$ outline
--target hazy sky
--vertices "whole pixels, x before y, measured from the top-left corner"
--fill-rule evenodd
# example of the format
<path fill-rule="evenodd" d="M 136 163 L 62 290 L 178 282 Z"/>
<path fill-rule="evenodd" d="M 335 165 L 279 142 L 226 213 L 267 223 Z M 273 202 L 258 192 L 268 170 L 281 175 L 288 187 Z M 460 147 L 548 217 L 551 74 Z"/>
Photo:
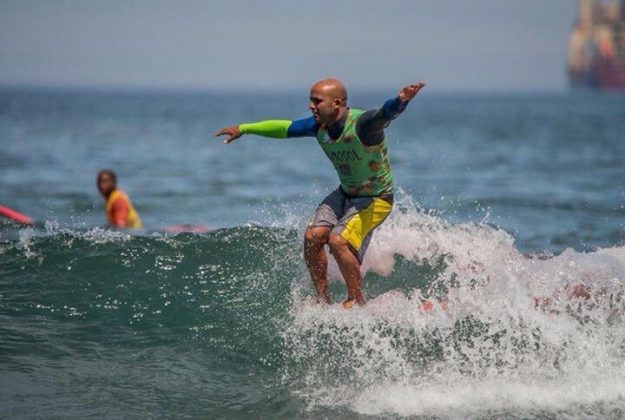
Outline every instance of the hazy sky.
<path fill-rule="evenodd" d="M 349 87 L 394 87 L 416 80 L 424 80 L 439 91 L 469 90 L 561 90 L 566 88 L 565 64 L 569 32 L 577 14 L 578 0 L 172 0 L 0 0 L 0 84 L 113 86 L 126 88 L 143 87 L 231 89 L 301 88 L 320 78 L 334 76 L 343 79 Z"/>

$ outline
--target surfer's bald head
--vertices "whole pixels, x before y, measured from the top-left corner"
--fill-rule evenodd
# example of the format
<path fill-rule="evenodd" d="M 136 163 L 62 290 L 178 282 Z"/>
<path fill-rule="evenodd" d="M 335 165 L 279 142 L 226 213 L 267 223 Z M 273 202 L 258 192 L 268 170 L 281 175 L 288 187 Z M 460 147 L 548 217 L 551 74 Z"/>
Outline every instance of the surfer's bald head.
<path fill-rule="evenodd" d="M 345 87 L 341 81 L 337 79 L 333 78 L 327 78 L 329 79 L 324 79 L 317 82 L 311 87 L 311 91 L 316 90 L 324 93 L 330 96 L 332 100 L 336 99 L 342 101 L 345 106 L 347 102 L 347 92 Z"/>
<path fill-rule="evenodd" d="M 310 102 L 309 107 L 317 123 L 323 126 L 329 126 L 341 118 L 347 110 L 347 92 L 345 87 L 338 79 L 328 78 L 317 82 L 311 87 L 310 94 Z"/>

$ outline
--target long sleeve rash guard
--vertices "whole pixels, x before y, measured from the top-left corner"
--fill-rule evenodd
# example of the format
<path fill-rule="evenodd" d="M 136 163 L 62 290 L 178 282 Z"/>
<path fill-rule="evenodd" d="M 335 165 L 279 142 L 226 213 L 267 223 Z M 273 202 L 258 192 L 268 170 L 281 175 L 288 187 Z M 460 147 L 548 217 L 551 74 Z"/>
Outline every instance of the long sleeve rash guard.
<path fill-rule="evenodd" d="M 356 123 L 357 134 L 365 146 L 373 146 L 381 143 L 384 139 L 384 129 L 405 110 L 408 102 L 403 102 L 397 97 L 386 101 L 380 109 L 366 111 L 360 115 Z M 242 134 L 253 134 L 275 138 L 310 137 L 315 137 L 320 125 L 311 117 L 293 121 L 289 120 L 267 120 L 254 123 L 240 124 L 239 129 Z M 343 130 L 347 113 L 345 117 L 328 128 L 328 135 L 335 140 L 339 138 Z"/>

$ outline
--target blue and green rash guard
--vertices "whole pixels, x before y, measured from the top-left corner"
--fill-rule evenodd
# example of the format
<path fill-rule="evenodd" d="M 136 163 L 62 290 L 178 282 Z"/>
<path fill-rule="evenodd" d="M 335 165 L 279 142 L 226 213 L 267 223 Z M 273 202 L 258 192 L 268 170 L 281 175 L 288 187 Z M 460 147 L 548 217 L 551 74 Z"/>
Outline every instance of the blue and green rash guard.
<path fill-rule="evenodd" d="M 240 124 L 239 129 L 242 134 L 254 134 L 274 138 L 315 137 L 337 171 L 343 191 L 350 196 L 384 196 L 392 194 L 392 175 L 384 131 L 387 126 L 404 111 L 408 103 L 396 97 L 387 101 L 380 109 L 366 111 L 349 109 L 342 119 L 327 128 L 322 129 L 312 116 L 298 120 L 267 120 L 254 123 Z"/>

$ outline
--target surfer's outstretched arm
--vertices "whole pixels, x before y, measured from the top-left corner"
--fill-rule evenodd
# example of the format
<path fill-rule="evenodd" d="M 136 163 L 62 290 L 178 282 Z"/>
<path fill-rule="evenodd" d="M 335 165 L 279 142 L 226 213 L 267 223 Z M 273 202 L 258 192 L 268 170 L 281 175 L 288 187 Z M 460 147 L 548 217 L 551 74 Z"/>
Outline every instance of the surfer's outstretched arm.
<path fill-rule="evenodd" d="M 253 134 L 273 138 L 285 138 L 310 136 L 315 137 L 318 125 L 312 116 L 307 118 L 293 121 L 289 120 L 268 120 L 257 122 L 241 124 L 237 126 L 226 127 L 214 133 L 216 137 L 226 135 L 224 142 L 227 144 L 239 138 L 244 134 Z"/>
<path fill-rule="evenodd" d="M 384 139 L 384 129 L 405 110 L 408 104 L 425 85 L 422 81 L 418 83 L 406 86 L 400 89 L 398 95 L 394 98 L 387 100 L 381 108 L 377 110 L 370 110 L 365 112 L 358 118 L 357 125 L 357 132 L 363 143 L 367 146 L 373 146 L 381 143 Z"/>

